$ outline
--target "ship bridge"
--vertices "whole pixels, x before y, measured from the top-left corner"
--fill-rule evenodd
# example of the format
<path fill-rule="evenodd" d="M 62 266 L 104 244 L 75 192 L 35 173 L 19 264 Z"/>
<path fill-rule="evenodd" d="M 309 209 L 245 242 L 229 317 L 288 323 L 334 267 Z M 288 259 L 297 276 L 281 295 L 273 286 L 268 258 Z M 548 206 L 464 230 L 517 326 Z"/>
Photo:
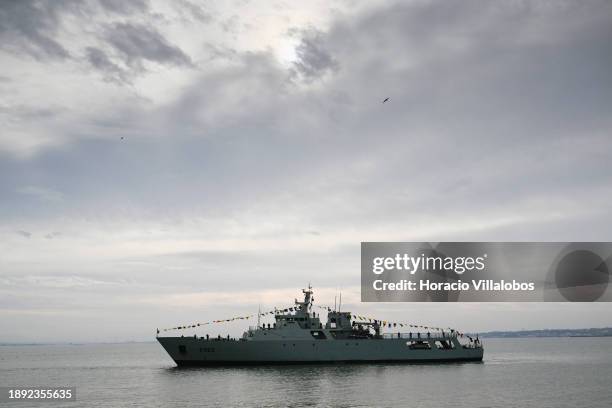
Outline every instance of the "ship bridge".
<path fill-rule="evenodd" d="M 279 314 L 275 314 L 276 328 L 287 327 L 292 325 L 296 325 L 302 329 L 319 329 L 323 327 L 318 316 L 315 312 L 311 312 L 312 308 L 312 304 L 314 300 L 313 295 L 312 287 L 309 285 L 308 289 L 302 289 L 304 296 L 304 300 L 301 302 L 295 299 L 294 313 Z"/>
<path fill-rule="evenodd" d="M 269 340 L 280 339 L 323 340 L 356 339 L 373 338 L 380 339 L 380 322 L 354 322 L 351 312 L 343 312 L 336 310 L 328 310 L 327 322 L 323 325 L 318 314 L 312 311 L 314 301 L 312 288 L 309 284 L 308 289 L 302 289 L 304 297 L 302 302 L 295 299 L 295 307 L 280 310 L 275 313 L 275 323 L 269 323 L 250 328 L 243 335 L 242 340 Z M 370 333 L 370 329 L 374 329 L 374 333 Z"/>
<path fill-rule="evenodd" d="M 243 338 L 254 340 L 269 340 L 275 338 L 326 338 L 322 331 L 323 325 L 318 314 L 312 311 L 313 295 L 312 287 L 310 286 L 306 289 L 302 289 L 304 296 L 303 302 L 295 299 L 295 307 L 278 311 L 275 315 L 275 324 L 264 324 L 255 328 L 249 328 L 249 331 L 244 333 Z"/>

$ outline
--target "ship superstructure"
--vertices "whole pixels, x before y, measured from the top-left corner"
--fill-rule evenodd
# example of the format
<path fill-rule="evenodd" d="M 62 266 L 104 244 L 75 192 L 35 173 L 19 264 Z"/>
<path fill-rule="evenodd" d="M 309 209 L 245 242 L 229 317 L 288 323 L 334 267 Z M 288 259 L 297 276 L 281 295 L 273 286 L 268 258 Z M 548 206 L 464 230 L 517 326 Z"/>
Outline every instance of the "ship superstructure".
<path fill-rule="evenodd" d="M 156 337 L 178 366 L 197 365 L 228 365 L 348 362 L 436 362 L 481 361 L 483 357 L 483 346 L 478 338 L 462 343 L 457 332 L 453 330 L 430 332 L 393 332 L 381 333 L 384 329 L 381 320 L 361 321 L 349 312 L 342 312 L 338 310 L 328 310 L 326 323 L 322 323 L 317 313 L 313 311 L 313 292 L 310 286 L 302 291 L 304 296 L 303 301 L 295 300 L 295 307 L 275 313 L 275 322 L 251 327 L 238 339 L 228 337 L 201 337 L 195 336 Z"/>

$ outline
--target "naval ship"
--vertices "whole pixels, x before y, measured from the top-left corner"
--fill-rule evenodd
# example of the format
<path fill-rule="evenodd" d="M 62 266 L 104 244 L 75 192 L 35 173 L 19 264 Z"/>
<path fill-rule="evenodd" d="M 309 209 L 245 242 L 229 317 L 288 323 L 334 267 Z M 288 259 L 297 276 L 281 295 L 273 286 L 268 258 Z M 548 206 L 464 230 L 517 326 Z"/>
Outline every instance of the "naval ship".
<path fill-rule="evenodd" d="M 385 325 L 380 321 L 361 321 L 349 312 L 328 310 L 327 320 L 324 325 L 313 310 L 313 291 L 311 285 L 303 290 L 304 298 L 301 302 L 296 299 L 293 311 L 280 311 L 275 314 L 275 323 L 252 326 L 238 339 L 227 337 L 203 337 L 191 336 L 169 337 L 157 336 L 158 341 L 178 366 L 250 365 L 352 362 L 414 362 L 446 362 L 479 361 L 483 360 L 483 348 L 479 338 L 461 342 L 459 334 L 455 330 L 435 332 L 382 333 Z"/>

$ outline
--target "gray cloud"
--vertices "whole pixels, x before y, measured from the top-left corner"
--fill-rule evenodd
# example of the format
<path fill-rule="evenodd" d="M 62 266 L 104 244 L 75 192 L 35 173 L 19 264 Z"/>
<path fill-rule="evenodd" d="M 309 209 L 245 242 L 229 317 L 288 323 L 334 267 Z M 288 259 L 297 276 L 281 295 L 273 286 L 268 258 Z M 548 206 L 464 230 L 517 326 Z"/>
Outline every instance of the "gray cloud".
<path fill-rule="evenodd" d="M 203 7 L 202 5 L 194 3 L 188 0 L 180 0 L 175 2 L 175 6 L 180 13 L 185 16 L 188 16 L 202 23 L 207 23 L 213 21 L 213 14 Z"/>
<path fill-rule="evenodd" d="M 6 116 L 7 121 L 22 121 L 33 120 L 31 121 L 42 120 L 54 117 L 61 114 L 62 110 L 59 108 L 49 106 L 41 107 L 37 106 L 15 105 L 7 105 L 3 106 L 0 106 L 0 116 Z"/>
<path fill-rule="evenodd" d="M 121 84 L 129 83 L 136 74 L 145 70 L 144 61 L 170 65 L 191 66 L 191 60 L 180 48 L 172 44 L 152 25 L 156 15 L 151 13 L 149 1 L 143 0 L 128 2 L 112 0 L 94 0 L 83 2 L 69 0 L 42 2 L 32 0 L 16 1 L 11 0 L 3 3 L 0 9 L 0 48 L 18 56 L 27 55 L 36 59 L 47 59 L 81 61 L 79 55 L 85 55 L 84 61 L 92 68 L 99 70 L 104 80 Z M 88 32 L 90 45 L 81 50 L 76 50 L 65 33 L 64 21 L 72 19 L 86 18 L 91 28 Z M 209 17 L 201 7 L 186 1 L 181 5 L 190 15 L 199 20 Z M 109 18 L 113 19 L 118 17 L 128 18 L 126 22 L 105 23 Z M 106 26 L 105 31 L 99 28 Z M 113 52 L 109 53 L 108 45 Z"/>
<path fill-rule="evenodd" d="M 187 66 L 192 64 L 191 60 L 181 49 L 167 41 L 155 28 L 141 24 L 125 23 L 116 23 L 106 29 L 105 37 L 107 41 L 119 54 L 128 66 L 137 69 L 144 69 L 143 62 L 148 61 L 160 63 Z"/>
<path fill-rule="evenodd" d="M 325 48 L 324 37 L 320 31 L 312 29 L 299 31 L 298 32 L 301 38 L 295 50 L 298 59 L 293 63 L 294 67 L 295 73 L 303 78 L 307 81 L 311 81 L 320 77 L 330 71 L 335 71 L 339 69 L 339 64 Z M 294 31 L 292 35 L 297 35 Z"/>
<path fill-rule="evenodd" d="M 3 2 L 0 8 L 0 47 L 13 53 L 25 53 L 37 59 L 65 59 L 69 57 L 69 53 L 54 37 L 60 23 L 60 8 L 64 5 L 59 2 L 42 2 L 31 0 L 9 0 Z"/>
<path fill-rule="evenodd" d="M 32 233 L 23 230 L 19 230 L 15 232 L 17 233 L 17 234 L 25 238 L 30 238 L 32 237 Z"/>
<path fill-rule="evenodd" d="M 147 0 L 134 0 L 130 1 L 114 0 L 97 0 L 101 7 L 107 11 L 119 14 L 126 15 L 130 15 L 136 13 L 141 13 L 149 11 L 150 6 L 150 2 Z"/>
<path fill-rule="evenodd" d="M 220 23 L 222 29 L 225 33 L 230 34 L 237 34 L 237 33 L 239 29 L 239 20 L 240 22 L 238 15 L 234 14 Z"/>
<path fill-rule="evenodd" d="M 121 83 L 129 83 L 129 76 L 128 72 L 117 65 L 118 64 L 113 63 L 104 51 L 95 47 L 87 47 L 85 50 L 86 54 L 86 58 L 93 67 L 103 74 L 105 80 L 121 84 Z"/>
<path fill-rule="evenodd" d="M 56 231 L 55 231 L 48 233 L 44 235 L 45 238 L 50 240 L 61 236 L 61 233 Z"/>

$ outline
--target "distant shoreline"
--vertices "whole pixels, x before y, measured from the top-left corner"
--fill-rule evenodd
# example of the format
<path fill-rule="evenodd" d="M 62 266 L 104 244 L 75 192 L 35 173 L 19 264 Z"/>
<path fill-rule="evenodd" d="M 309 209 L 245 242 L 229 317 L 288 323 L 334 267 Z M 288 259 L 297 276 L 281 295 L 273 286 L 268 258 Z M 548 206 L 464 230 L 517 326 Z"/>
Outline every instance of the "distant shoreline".
<path fill-rule="evenodd" d="M 612 337 L 612 328 L 608 327 L 603 328 L 573 329 L 549 329 L 531 330 L 509 331 L 493 331 L 481 333 L 478 336 L 485 338 L 523 338 L 546 337 Z"/>
<path fill-rule="evenodd" d="M 102 345 L 115 345 L 120 344 L 124 345 L 129 344 L 153 344 L 157 342 L 153 340 L 154 341 L 128 341 L 106 342 L 45 342 L 37 343 L 25 342 L 21 343 L 17 342 L 0 342 L 0 347 L 5 346 L 64 346 L 68 345 L 75 346 Z"/>

